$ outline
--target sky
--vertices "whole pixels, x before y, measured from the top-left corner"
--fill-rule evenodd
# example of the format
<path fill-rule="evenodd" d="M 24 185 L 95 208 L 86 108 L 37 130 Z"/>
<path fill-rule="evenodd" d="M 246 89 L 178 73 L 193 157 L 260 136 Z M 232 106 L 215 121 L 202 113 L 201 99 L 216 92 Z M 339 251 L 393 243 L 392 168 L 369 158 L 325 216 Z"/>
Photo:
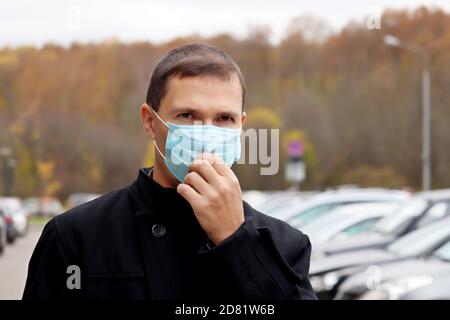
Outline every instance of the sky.
<path fill-rule="evenodd" d="M 2 0 L 0 7 L 0 47 L 9 46 L 34 45 L 39 47 L 48 42 L 67 45 L 75 41 L 83 43 L 90 42 L 98 42 L 113 38 L 124 42 L 147 41 L 158 43 L 170 40 L 176 37 L 190 35 L 195 33 L 204 36 L 209 36 L 225 32 L 230 33 L 239 38 L 244 37 L 252 26 L 267 25 L 272 29 L 271 41 L 276 43 L 283 37 L 290 22 L 293 18 L 307 14 L 314 16 L 327 22 L 333 30 L 337 31 L 352 20 L 362 21 L 368 16 L 375 17 L 386 8 L 404 8 L 413 9 L 423 4 L 442 8 L 450 13 L 450 0 L 290 0 L 245 0 L 125 0 L 80 0 L 76 1 L 54 0 Z"/>

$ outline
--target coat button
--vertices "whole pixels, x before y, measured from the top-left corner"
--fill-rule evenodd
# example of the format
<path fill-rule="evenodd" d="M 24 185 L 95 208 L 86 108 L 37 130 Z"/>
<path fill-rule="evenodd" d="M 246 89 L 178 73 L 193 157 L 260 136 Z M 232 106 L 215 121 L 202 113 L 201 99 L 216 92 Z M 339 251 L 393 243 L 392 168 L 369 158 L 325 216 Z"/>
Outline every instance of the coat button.
<path fill-rule="evenodd" d="M 161 237 L 165 235 L 166 233 L 166 229 L 163 225 L 159 224 L 156 224 L 152 226 L 152 232 L 155 237 Z"/>

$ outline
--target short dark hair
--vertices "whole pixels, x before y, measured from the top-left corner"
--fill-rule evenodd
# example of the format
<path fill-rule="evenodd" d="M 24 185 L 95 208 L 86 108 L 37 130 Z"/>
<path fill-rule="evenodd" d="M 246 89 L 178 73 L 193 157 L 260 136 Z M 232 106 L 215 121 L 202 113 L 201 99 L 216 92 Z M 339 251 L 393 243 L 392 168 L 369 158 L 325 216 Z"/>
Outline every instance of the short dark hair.
<path fill-rule="evenodd" d="M 166 92 L 166 86 L 169 78 L 175 76 L 181 78 L 185 77 L 206 76 L 214 76 L 229 80 L 236 76 L 240 82 L 242 91 L 242 106 L 244 106 L 246 88 L 244 78 L 239 67 L 232 58 L 221 49 L 215 46 L 203 43 L 191 43 L 177 47 L 169 51 L 157 64 L 153 71 L 147 93 L 146 99 L 146 103 L 152 107 L 155 111 L 158 111 L 160 103 Z"/>

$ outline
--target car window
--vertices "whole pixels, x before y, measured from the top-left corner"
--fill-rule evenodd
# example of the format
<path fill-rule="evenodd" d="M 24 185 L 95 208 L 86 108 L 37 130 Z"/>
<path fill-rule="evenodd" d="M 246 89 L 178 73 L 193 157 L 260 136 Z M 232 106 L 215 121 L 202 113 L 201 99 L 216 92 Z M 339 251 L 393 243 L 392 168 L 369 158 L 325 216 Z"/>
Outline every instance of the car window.
<path fill-rule="evenodd" d="M 342 233 L 343 233 L 349 236 L 371 230 L 375 224 L 380 218 L 378 217 L 374 217 L 376 218 L 371 218 L 360 222 L 353 225 L 345 229 Z"/>
<path fill-rule="evenodd" d="M 441 259 L 448 261 L 450 261 L 450 241 L 448 241 L 442 246 L 434 252 L 434 255 L 440 258 Z"/>
<path fill-rule="evenodd" d="M 448 203 L 446 202 L 437 202 L 430 207 L 419 221 L 417 224 L 418 227 L 422 226 L 439 219 L 445 217 L 448 211 Z"/>
<path fill-rule="evenodd" d="M 427 212 L 427 215 L 436 218 L 441 218 L 445 216 L 447 212 L 448 208 L 448 203 L 444 202 L 434 204 Z"/>
<path fill-rule="evenodd" d="M 433 223 L 409 233 L 395 241 L 390 245 L 388 246 L 388 250 L 402 256 L 419 255 L 424 253 L 424 251 L 431 249 L 435 245 L 450 235 L 450 223 L 448 220 L 444 222 L 446 223 L 438 222 Z"/>
<path fill-rule="evenodd" d="M 333 232 L 339 224 L 345 223 L 344 219 L 346 218 L 341 215 L 333 213 L 327 214 L 329 215 L 319 217 L 315 220 L 303 227 L 302 230 L 306 233 L 314 234 L 319 233 L 323 234 Z"/>
<path fill-rule="evenodd" d="M 324 205 L 319 205 L 305 210 L 296 215 L 288 221 L 288 223 L 297 228 L 298 228 L 312 221 L 325 214 L 333 209 L 339 205 L 337 204 L 326 204 Z"/>
<path fill-rule="evenodd" d="M 394 214 L 380 220 L 376 225 L 374 229 L 378 232 L 384 234 L 395 234 L 401 230 L 416 217 L 422 214 L 427 207 L 428 203 L 425 199 L 421 198 L 417 198 L 410 201 L 404 205 Z"/>

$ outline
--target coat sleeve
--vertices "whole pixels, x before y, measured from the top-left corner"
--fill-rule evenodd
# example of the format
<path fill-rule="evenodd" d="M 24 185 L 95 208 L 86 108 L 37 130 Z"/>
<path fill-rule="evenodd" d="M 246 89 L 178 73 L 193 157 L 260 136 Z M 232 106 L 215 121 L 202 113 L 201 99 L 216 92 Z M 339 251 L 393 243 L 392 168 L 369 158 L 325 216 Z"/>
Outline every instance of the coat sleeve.
<path fill-rule="evenodd" d="M 199 251 L 199 255 L 206 259 L 212 260 L 216 265 L 220 265 L 225 277 L 234 283 L 238 298 L 254 300 L 276 299 L 287 300 L 313 300 L 317 299 L 308 279 L 311 249 L 311 244 L 309 238 L 299 231 L 289 230 L 290 226 L 284 226 L 285 234 L 274 233 L 270 226 L 256 227 L 252 217 L 248 217 L 237 231 L 217 246 L 210 248 L 203 247 Z M 275 237 L 283 237 L 284 255 L 275 241 Z M 281 232 L 284 229 L 276 229 Z"/>
<path fill-rule="evenodd" d="M 67 261 L 60 237 L 55 223 L 55 218 L 47 223 L 35 248 L 28 266 L 28 273 L 22 300 L 37 300 L 62 299 L 67 292 L 66 283 L 67 275 L 65 272 L 68 265 Z"/>

